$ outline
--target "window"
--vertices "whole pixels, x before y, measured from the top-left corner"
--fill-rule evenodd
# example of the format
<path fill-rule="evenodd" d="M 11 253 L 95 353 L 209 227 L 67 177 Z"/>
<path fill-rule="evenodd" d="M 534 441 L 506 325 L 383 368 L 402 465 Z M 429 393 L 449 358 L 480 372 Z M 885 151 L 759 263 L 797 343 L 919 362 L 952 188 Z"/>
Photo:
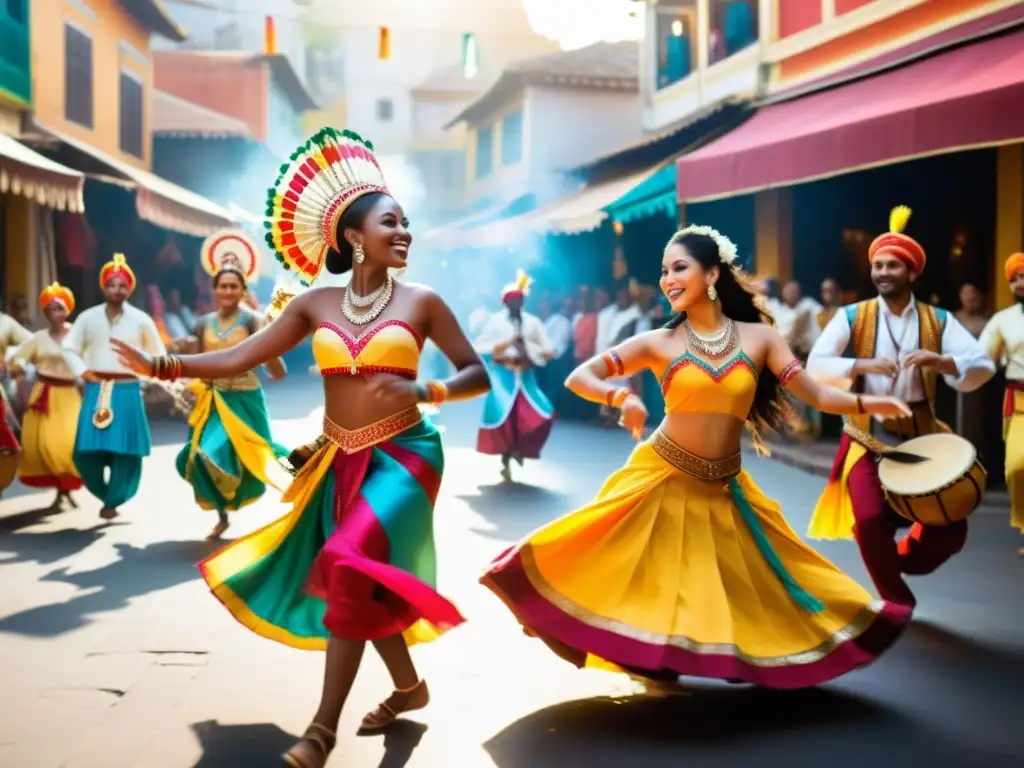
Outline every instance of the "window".
<path fill-rule="evenodd" d="M 501 159 L 502 165 L 512 165 L 521 161 L 523 153 L 523 115 L 522 110 L 518 110 L 505 116 L 502 122 L 501 151 Z"/>
<path fill-rule="evenodd" d="M 376 108 L 377 120 L 380 122 L 391 122 L 393 119 L 393 102 L 389 99 L 379 99 L 376 104 Z"/>
<path fill-rule="evenodd" d="M 134 75 L 123 70 L 120 74 L 119 92 L 120 102 L 119 131 L 120 135 L 120 148 L 123 153 L 142 158 L 144 154 L 143 109 L 143 86 L 140 80 Z"/>
<path fill-rule="evenodd" d="M 492 172 L 493 166 L 493 149 L 494 139 L 492 126 L 488 126 L 477 130 L 476 152 L 475 177 L 479 179 L 486 177 Z"/>
<path fill-rule="evenodd" d="M 710 7 L 710 26 L 708 40 L 709 64 L 713 64 L 731 56 L 756 42 L 758 35 L 758 2 L 754 0 L 712 0 Z"/>
<path fill-rule="evenodd" d="M 27 0 L 5 0 L 6 15 L 14 21 L 21 24 L 26 23 L 27 11 Z"/>
<path fill-rule="evenodd" d="M 88 35 L 69 24 L 65 24 L 65 119 L 91 129 L 94 117 L 93 92 L 93 41 Z"/>
<path fill-rule="evenodd" d="M 656 88 L 660 90 L 682 80 L 691 74 L 696 65 L 696 56 L 697 4 L 696 0 L 671 0 L 657 4 L 655 9 L 656 17 L 656 56 Z"/>

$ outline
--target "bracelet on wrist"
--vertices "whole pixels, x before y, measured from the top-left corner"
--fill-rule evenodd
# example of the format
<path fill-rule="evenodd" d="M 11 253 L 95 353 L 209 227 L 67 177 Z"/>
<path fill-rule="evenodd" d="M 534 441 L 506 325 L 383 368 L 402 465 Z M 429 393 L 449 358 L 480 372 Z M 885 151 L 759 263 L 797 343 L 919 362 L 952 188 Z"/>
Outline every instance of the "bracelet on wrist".
<path fill-rule="evenodd" d="M 182 364 L 180 359 L 174 355 L 164 355 L 153 359 L 153 378 L 164 381 L 175 381 L 181 377 L 182 369 Z"/>
<path fill-rule="evenodd" d="M 609 407 L 617 409 L 621 408 L 625 401 L 631 393 L 630 389 L 627 387 L 620 387 L 607 393 L 606 399 L 606 403 Z"/>
<path fill-rule="evenodd" d="M 446 402 L 449 394 L 447 385 L 440 381 L 432 380 L 427 382 L 425 386 L 426 394 L 426 402 L 432 405 L 438 406 Z"/>
<path fill-rule="evenodd" d="M 857 414 L 866 414 L 866 409 L 864 408 L 862 396 L 857 394 L 856 399 Z"/>

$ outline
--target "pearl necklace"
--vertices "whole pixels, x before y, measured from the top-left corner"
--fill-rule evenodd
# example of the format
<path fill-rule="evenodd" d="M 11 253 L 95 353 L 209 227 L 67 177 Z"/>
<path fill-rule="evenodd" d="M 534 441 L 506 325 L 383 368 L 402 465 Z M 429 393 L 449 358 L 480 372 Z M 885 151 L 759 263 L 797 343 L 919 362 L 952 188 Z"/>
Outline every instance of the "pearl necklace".
<path fill-rule="evenodd" d="M 341 301 L 341 312 L 348 321 L 355 325 L 365 325 L 375 320 L 387 306 L 392 298 L 394 281 L 390 274 L 376 297 L 372 302 L 372 306 L 364 313 L 360 314 L 356 312 L 352 301 L 350 288 L 346 288 Z"/>
<path fill-rule="evenodd" d="M 380 296 L 383 292 L 387 284 L 387 280 L 375 290 L 365 296 L 361 296 L 354 291 L 350 283 L 346 290 L 350 304 L 355 307 L 363 309 L 372 305 Z"/>
<path fill-rule="evenodd" d="M 727 318 L 726 323 L 721 330 L 711 337 L 703 337 L 695 331 L 687 320 L 682 325 L 688 346 L 708 358 L 720 358 L 734 350 L 738 342 L 738 330 L 733 320 Z"/>

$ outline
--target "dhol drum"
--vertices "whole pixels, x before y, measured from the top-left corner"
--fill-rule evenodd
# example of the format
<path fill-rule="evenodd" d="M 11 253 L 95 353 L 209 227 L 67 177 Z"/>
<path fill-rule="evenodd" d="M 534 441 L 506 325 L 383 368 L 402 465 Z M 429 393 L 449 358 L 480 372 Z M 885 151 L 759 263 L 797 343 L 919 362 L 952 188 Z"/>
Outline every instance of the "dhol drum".
<path fill-rule="evenodd" d="M 911 463 L 881 456 L 878 467 L 879 479 L 892 509 L 907 520 L 933 526 L 945 526 L 965 520 L 979 505 L 987 486 L 987 473 L 978 459 L 974 446 L 964 438 L 953 434 L 939 433 L 914 438 L 900 445 L 898 454 L 912 454 L 922 457 L 924 461 Z"/>

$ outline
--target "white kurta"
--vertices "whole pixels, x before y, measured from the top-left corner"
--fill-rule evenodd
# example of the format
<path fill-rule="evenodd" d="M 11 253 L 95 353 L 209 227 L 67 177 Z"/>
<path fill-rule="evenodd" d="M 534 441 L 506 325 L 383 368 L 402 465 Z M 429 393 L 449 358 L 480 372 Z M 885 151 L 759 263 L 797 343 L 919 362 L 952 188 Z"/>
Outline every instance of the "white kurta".
<path fill-rule="evenodd" d="M 511 341 L 518 334 L 507 310 L 502 310 L 490 316 L 473 346 L 480 355 L 493 354 L 496 346 Z M 526 312 L 522 312 L 522 334 L 528 358 L 535 367 L 545 365 L 552 350 L 544 325 L 538 317 Z M 518 349 L 511 344 L 504 351 L 502 356 L 514 361 L 519 355 Z"/>
<path fill-rule="evenodd" d="M 994 362 L 1005 366 L 1007 379 L 1024 383 L 1024 307 L 1015 305 L 999 311 L 989 320 L 980 337 L 979 343 Z"/>
<path fill-rule="evenodd" d="M 70 332 L 64 337 L 63 346 L 66 360 L 77 377 L 81 377 L 86 371 L 100 373 L 131 374 L 129 370 L 121 365 L 110 343 L 111 339 L 118 339 L 155 356 L 164 356 L 167 352 L 153 318 L 125 302 L 122 306 L 122 313 L 111 323 L 107 316 L 105 304 L 101 304 L 83 311 L 75 321 Z"/>

